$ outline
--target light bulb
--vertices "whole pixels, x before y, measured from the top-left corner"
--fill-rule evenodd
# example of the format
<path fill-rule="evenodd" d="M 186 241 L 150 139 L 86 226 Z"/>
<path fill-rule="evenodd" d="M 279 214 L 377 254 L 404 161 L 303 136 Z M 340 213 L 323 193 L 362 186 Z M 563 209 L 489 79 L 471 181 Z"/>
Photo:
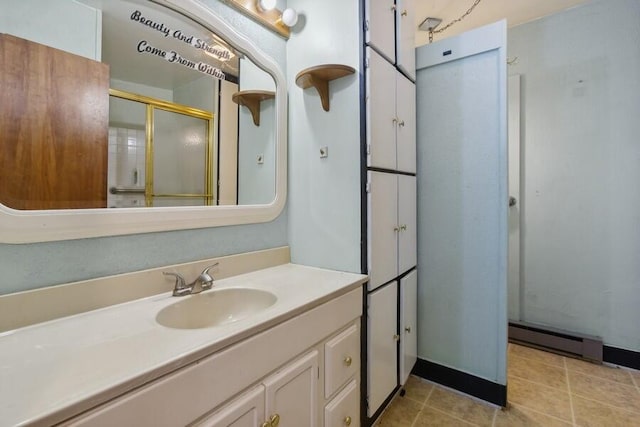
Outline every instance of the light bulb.
<path fill-rule="evenodd" d="M 291 27 L 295 26 L 298 20 L 298 16 L 297 12 L 293 9 L 291 8 L 287 8 L 282 12 L 282 16 L 281 19 L 284 25 L 288 26 L 286 27 Z"/>
<path fill-rule="evenodd" d="M 259 8 L 264 11 L 268 11 L 274 9 L 276 5 L 276 0 L 259 0 L 258 5 L 259 3 Z"/>

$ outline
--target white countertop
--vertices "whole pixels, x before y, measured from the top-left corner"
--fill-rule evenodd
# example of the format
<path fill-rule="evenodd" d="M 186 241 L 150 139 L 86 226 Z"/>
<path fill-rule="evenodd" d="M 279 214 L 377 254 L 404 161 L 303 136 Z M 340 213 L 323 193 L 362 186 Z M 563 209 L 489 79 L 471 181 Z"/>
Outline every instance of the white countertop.
<path fill-rule="evenodd" d="M 172 329 L 157 324 L 155 317 L 159 310 L 186 297 L 174 297 L 169 294 L 162 294 L 15 330 L 0 334 L 0 426 L 26 425 L 37 422 L 59 422 L 91 407 L 95 406 L 151 380 L 262 331 L 360 286 L 367 278 L 363 275 L 339 272 L 291 264 L 286 264 L 213 282 L 214 288 L 245 287 L 267 290 L 275 294 L 278 299 L 274 305 L 262 311 L 233 323 L 202 329 Z"/>

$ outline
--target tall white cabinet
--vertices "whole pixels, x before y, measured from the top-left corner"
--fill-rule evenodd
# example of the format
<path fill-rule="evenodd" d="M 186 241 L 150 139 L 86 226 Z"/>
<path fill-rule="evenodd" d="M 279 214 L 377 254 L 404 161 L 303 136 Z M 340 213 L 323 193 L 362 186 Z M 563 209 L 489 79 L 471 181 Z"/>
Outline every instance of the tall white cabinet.
<path fill-rule="evenodd" d="M 370 277 L 367 298 L 367 385 L 364 391 L 366 411 L 369 423 L 379 414 L 384 404 L 396 389 L 405 383 L 416 361 L 417 347 L 416 319 L 417 307 L 417 241 L 416 134 L 415 48 L 414 43 L 414 0 L 364 0 L 365 14 L 364 30 L 366 135 L 367 259 L 367 271 Z"/>

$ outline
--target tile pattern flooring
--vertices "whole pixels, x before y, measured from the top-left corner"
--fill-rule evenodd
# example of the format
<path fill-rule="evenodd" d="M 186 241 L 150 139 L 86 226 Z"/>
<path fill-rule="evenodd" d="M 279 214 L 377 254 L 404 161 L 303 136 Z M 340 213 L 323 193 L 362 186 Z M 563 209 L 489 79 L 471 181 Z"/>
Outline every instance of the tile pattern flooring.
<path fill-rule="evenodd" d="M 640 372 L 590 363 L 509 343 L 508 362 L 508 409 L 503 410 L 413 376 L 409 380 L 405 386 L 406 393 L 404 397 L 396 396 L 375 425 L 377 427 L 462 426 L 527 426 L 640 427 Z"/>

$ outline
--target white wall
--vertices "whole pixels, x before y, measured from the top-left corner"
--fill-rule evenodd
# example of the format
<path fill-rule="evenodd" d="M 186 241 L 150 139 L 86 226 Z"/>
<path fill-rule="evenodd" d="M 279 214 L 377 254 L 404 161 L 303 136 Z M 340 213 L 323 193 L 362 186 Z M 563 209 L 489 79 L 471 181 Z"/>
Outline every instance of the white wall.
<path fill-rule="evenodd" d="M 263 100 L 260 105 L 260 126 L 255 125 L 251 114 L 248 108 L 241 106 L 239 110 L 238 125 L 238 204 L 244 205 L 249 204 L 271 203 L 275 196 L 275 117 L 275 100 Z M 271 76 L 248 59 L 242 58 L 240 62 L 240 68 L 239 91 L 256 90 L 275 91 L 275 82 Z M 258 157 L 262 158 L 262 163 L 258 163 Z"/>
<path fill-rule="evenodd" d="M 101 34 L 102 28 L 101 11 L 75 1 L 61 0 L 30 0 L 26 1 L 6 0 L 0 0 L 0 33 L 7 33 L 42 44 L 95 60 L 101 60 Z"/>
<path fill-rule="evenodd" d="M 523 320 L 577 332 L 603 336 L 605 344 L 640 351 L 640 190 L 640 119 L 640 3 L 636 0 L 603 0 L 510 29 L 509 35 L 509 58 L 519 57 L 517 64 L 510 67 L 509 72 L 522 74 L 523 201 L 522 255 L 523 272 L 521 316 Z"/>
<path fill-rule="evenodd" d="M 293 262 L 353 272 L 361 272 L 360 248 L 361 224 L 360 197 L 360 95 L 359 86 L 360 34 L 358 1 L 339 1 L 288 0 L 288 6 L 297 10 L 301 16 L 287 44 L 287 76 L 289 95 L 289 235 Z M 303 90 L 295 85 L 295 77 L 302 69 L 326 63 L 346 64 L 355 68 L 356 74 L 330 82 L 330 112 L 322 110 L 319 96 L 313 88 Z M 328 147 L 328 157 L 320 159 L 320 149 L 323 145 Z"/>

